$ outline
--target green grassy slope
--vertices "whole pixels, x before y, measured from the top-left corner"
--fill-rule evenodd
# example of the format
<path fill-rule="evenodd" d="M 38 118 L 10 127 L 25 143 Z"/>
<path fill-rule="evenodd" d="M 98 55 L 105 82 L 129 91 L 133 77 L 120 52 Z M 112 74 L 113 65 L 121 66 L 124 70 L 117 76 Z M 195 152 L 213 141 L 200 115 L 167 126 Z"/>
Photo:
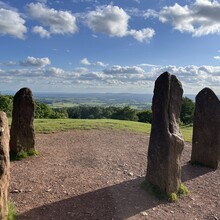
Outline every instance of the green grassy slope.
<path fill-rule="evenodd" d="M 35 128 L 37 133 L 48 133 L 78 129 L 82 130 L 97 129 L 107 128 L 110 129 L 118 129 L 128 131 L 150 134 L 151 125 L 146 123 L 135 122 L 131 121 L 116 120 L 106 119 L 35 119 Z M 191 142 L 192 132 L 192 128 L 193 127 L 190 126 L 181 128 L 184 138 L 185 141 L 187 141 Z"/>

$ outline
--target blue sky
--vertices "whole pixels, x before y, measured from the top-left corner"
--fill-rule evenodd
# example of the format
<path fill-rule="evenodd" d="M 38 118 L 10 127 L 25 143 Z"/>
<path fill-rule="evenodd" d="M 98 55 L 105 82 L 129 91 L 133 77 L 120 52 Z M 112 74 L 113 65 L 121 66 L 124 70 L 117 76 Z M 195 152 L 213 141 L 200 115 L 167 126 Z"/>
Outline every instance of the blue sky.
<path fill-rule="evenodd" d="M 176 75 L 178 79 L 182 82 L 185 94 L 197 94 L 203 87 L 210 87 L 216 94 L 220 94 L 220 0 L 213 0 L 186 0 L 182 1 L 166 0 L 126 0 L 118 1 L 84 0 L 34 0 L 30 1 L 9 0 L 0 2 L 0 91 L 11 90 L 16 91 L 22 87 L 29 87 L 35 92 L 77 92 L 81 93 L 90 92 L 117 92 L 152 93 L 155 79 L 162 73 L 166 71 Z"/>

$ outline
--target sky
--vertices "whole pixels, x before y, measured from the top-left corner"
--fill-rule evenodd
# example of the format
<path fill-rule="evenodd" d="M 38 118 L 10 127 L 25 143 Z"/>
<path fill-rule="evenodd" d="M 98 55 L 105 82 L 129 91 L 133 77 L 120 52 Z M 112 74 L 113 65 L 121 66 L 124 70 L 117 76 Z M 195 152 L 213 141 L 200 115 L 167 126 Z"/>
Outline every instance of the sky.
<path fill-rule="evenodd" d="M 157 0 L 123 0 L 119 1 L 91 0 L 8 0 L 0 1 L 0 91 L 16 91 L 23 87 L 29 87 L 34 92 L 101 93 L 109 92 L 114 93 L 153 93 L 154 83 L 157 77 L 162 73 L 167 71 L 175 75 L 181 81 L 185 94 L 196 94 L 205 87 L 210 87 L 218 96 L 220 92 L 220 0 Z"/>

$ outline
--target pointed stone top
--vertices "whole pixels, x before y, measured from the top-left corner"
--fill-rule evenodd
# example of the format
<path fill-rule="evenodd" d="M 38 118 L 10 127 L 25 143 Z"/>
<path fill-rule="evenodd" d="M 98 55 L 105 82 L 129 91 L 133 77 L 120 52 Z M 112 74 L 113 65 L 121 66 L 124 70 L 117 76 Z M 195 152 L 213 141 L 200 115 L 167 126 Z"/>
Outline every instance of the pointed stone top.
<path fill-rule="evenodd" d="M 32 96 L 32 92 L 30 88 L 24 87 L 25 88 L 21 88 L 18 92 L 17 90 L 16 96 L 18 94 L 24 93 L 22 94 L 31 94 Z"/>
<path fill-rule="evenodd" d="M 217 100 L 219 100 L 217 96 L 213 91 L 213 90 L 207 87 L 203 89 L 197 94 L 196 98 L 200 97 L 201 96 L 207 97 L 211 97 Z"/>

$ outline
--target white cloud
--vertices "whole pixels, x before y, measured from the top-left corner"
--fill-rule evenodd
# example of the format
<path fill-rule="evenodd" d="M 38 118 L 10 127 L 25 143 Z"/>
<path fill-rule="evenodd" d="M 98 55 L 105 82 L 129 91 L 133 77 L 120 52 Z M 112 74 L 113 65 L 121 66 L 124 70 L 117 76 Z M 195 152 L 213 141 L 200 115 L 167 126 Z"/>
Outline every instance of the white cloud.
<path fill-rule="evenodd" d="M 145 73 L 144 69 L 140 68 L 142 67 L 134 66 L 125 66 L 115 65 L 110 69 L 105 69 L 104 72 L 106 74 L 110 74 L 112 75 L 119 74 L 117 75 L 122 74 L 141 74 Z"/>
<path fill-rule="evenodd" d="M 152 18 L 158 18 L 159 17 L 159 13 L 152 9 L 148 9 L 144 14 L 143 16 L 145 19 Z"/>
<path fill-rule="evenodd" d="M 220 60 L 220 56 L 214 56 L 214 59 L 219 60 Z"/>
<path fill-rule="evenodd" d="M 134 38 L 140 42 L 147 41 L 148 41 L 155 35 L 155 31 L 153 29 L 149 28 L 145 28 L 140 30 L 136 31 L 138 30 L 133 30 L 133 29 L 129 31 L 128 30 L 128 35 L 130 35 L 134 37 Z"/>
<path fill-rule="evenodd" d="M 49 58 L 46 57 L 42 58 L 36 58 L 29 56 L 24 60 L 19 63 L 23 66 L 27 66 L 42 67 L 46 67 L 44 66 L 49 65 L 51 64 L 51 60 L 50 62 Z"/>
<path fill-rule="evenodd" d="M 155 32 L 153 29 L 149 28 L 144 28 L 140 30 L 128 29 L 129 24 L 128 24 L 130 17 L 123 9 L 117 6 L 107 5 L 108 6 L 103 6 L 97 7 L 95 11 L 90 11 L 87 15 L 86 22 L 88 26 L 92 31 L 106 34 L 113 37 L 119 37 L 132 36 L 137 40 L 141 42 L 150 40 L 153 36 L 154 36 Z"/>
<path fill-rule="evenodd" d="M 49 38 L 50 37 L 50 33 L 45 29 L 41 26 L 35 26 L 34 28 L 33 26 L 32 32 L 40 35 L 41 38 Z"/>
<path fill-rule="evenodd" d="M 155 67 L 159 65 L 157 65 L 145 63 L 142 64 L 140 64 L 137 66 L 144 67 Z"/>
<path fill-rule="evenodd" d="M 79 62 L 84 65 L 91 65 L 90 61 L 86 58 L 83 59 Z"/>
<path fill-rule="evenodd" d="M 18 12 L 8 9 L 0 8 L 0 34 L 3 35 L 10 35 L 16 38 L 23 39 L 25 39 L 25 35 L 27 31 L 27 29 L 25 25 L 25 21 L 20 15 Z"/>
<path fill-rule="evenodd" d="M 78 28 L 76 24 L 76 17 L 69 11 L 56 10 L 52 8 L 48 8 L 45 4 L 39 3 L 31 3 L 27 5 L 27 9 L 31 17 L 32 17 L 37 20 L 43 25 L 47 27 L 49 27 L 48 34 L 73 34 L 77 32 Z M 40 32 L 39 29 L 37 33 L 42 34 L 42 30 L 46 31 L 42 28 Z"/>
<path fill-rule="evenodd" d="M 106 64 L 101 61 L 93 62 L 93 63 L 88 60 L 88 58 L 83 58 L 80 62 L 81 64 L 89 66 L 95 66 L 106 67 L 109 65 L 107 64 Z"/>
<path fill-rule="evenodd" d="M 153 68 L 155 72 L 160 73 L 167 71 L 177 76 L 177 77 L 185 86 L 190 87 L 191 87 L 192 90 L 197 88 L 199 87 L 201 88 L 207 86 L 214 86 L 216 85 L 212 83 L 215 82 L 219 82 L 220 84 L 220 66 L 198 66 L 190 65 L 192 66 L 179 67 L 173 66 L 169 66 L 157 68 Z"/>
<path fill-rule="evenodd" d="M 181 81 L 185 93 L 198 93 L 203 87 L 210 87 L 216 94 L 220 94 L 220 90 L 219 86 L 220 82 L 220 66 L 193 66 L 195 65 L 187 66 L 152 66 L 145 70 L 139 66 L 125 66 L 115 65 L 102 71 L 95 71 L 88 68 L 77 68 L 71 71 L 67 71 L 63 69 L 55 67 L 30 68 L 18 69 L 0 69 L 0 82 L 7 79 L 14 83 L 21 82 L 31 82 L 31 86 L 34 82 L 40 88 L 48 84 L 56 86 L 61 89 L 68 85 L 74 85 L 74 88 L 85 89 L 92 88 L 98 92 L 101 87 L 105 91 L 121 91 L 149 92 L 153 92 L 154 83 L 157 77 L 163 72 L 167 71 L 175 75 Z"/>
<path fill-rule="evenodd" d="M 65 72 L 63 69 L 54 67 L 50 67 L 49 69 L 45 70 L 45 73 L 49 76 L 53 76 L 60 77 L 64 76 Z"/>
<path fill-rule="evenodd" d="M 130 18 L 125 11 L 117 6 L 108 5 L 108 6 L 97 7 L 96 11 L 92 11 L 88 13 L 87 18 L 87 23 L 89 27 L 90 28 L 95 32 L 99 32 L 107 34 L 111 36 L 123 37 L 127 34 L 128 22 L 129 18 Z"/>
<path fill-rule="evenodd" d="M 15 66 L 17 63 L 14 61 L 8 61 L 6 62 L 0 63 L 0 65 L 5 66 Z"/>
<path fill-rule="evenodd" d="M 172 6 L 167 6 L 162 9 L 159 14 L 159 18 L 161 22 L 166 23 L 171 23 L 174 29 L 179 30 L 177 31 L 191 33 L 194 37 L 198 37 L 211 34 L 220 34 L 220 2 L 215 0 L 214 1 L 206 0 L 196 0 L 193 4 L 182 6 L 176 3 Z"/>
<path fill-rule="evenodd" d="M 96 65 L 100 66 L 101 67 L 105 67 L 109 65 L 107 64 L 106 64 L 100 61 L 97 61 Z"/>

